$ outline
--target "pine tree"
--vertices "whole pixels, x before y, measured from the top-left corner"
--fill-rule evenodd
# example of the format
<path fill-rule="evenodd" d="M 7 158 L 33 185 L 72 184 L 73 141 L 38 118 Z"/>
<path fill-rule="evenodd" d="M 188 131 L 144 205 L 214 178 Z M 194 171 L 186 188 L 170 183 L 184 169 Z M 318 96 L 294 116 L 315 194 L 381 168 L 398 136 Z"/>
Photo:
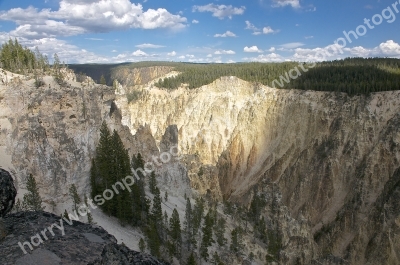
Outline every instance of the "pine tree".
<path fill-rule="evenodd" d="M 182 240 L 181 231 L 181 227 L 179 215 L 178 211 L 174 208 L 172 215 L 170 219 L 170 229 L 169 234 L 171 238 L 173 247 L 173 254 L 178 257 L 180 257 L 180 252 Z"/>
<path fill-rule="evenodd" d="M 152 171 L 149 178 L 149 188 L 151 193 L 154 194 L 155 192 L 155 188 L 157 187 L 157 183 L 156 176 L 154 171 Z"/>
<path fill-rule="evenodd" d="M 202 229 L 203 239 L 202 237 L 202 242 L 200 248 L 200 254 L 202 258 L 206 261 L 208 261 L 209 256 L 208 251 L 208 247 L 210 247 L 214 241 L 212 237 L 213 218 L 212 217 L 210 213 L 209 211 L 205 217 L 204 224 Z"/>
<path fill-rule="evenodd" d="M 168 193 L 169 192 L 165 191 L 165 196 L 164 197 L 166 203 L 168 200 Z"/>
<path fill-rule="evenodd" d="M 156 223 L 152 220 L 151 219 L 148 227 L 146 231 L 147 233 L 148 244 L 147 244 L 150 250 L 150 253 L 154 256 L 159 257 L 160 255 L 160 246 L 161 244 L 159 235 L 157 230 Z"/>
<path fill-rule="evenodd" d="M 59 58 L 57 54 L 57 53 L 54 54 L 53 71 L 53 76 L 56 82 L 61 85 L 64 81 L 64 79 L 63 75 L 61 71 L 61 63 Z"/>
<path fill-rule="evenodd" d="M 230 250 L 235 253 L 237 254 L 241 251 L 242 245 L 241 240 L 242 242 L 242 237 L 241 239 L 242 233 L 241 228 L 236 228 L 232 230 L 231 235 L 231 241 Z"/>
<path fill-rule="evenodd" d="M 13 212 L 18 212 L 23 210 L 22 205 L 22 203 L 19 198 L 18 198 L 13 208 Z"/>
<path fill-rule="evenodd" d="M 222 217 L 218 219 L 215 229 L 216 239 L 217 237 L 217 242 L 219 246 L 223 246 L 226 245 L 227 241 L 227 240 L 224 235 L 225 234 L 225 230 L 226 220 Z"/>
<path fill-rule="evenodd" d="M 187 249 L 190 250 L 192 242 L 193 240 L 194 242 L 193 233 L 193 216 L 191 203 L 188 197 L 186 200 L 186 203 L 185 218 L 184 223 L 185 231 L 187 238 Z"/>
<path fill-rule="evenodd" d="M 157 188 L 156 188 L 153 200 L 151 215 L 153 221 L 156 222 L 158 222 L 163 219 L 161 218 L 163 217 L 161 203 L 160 190 Z"/>
<path fill-rule="evenodd" d="M 69 194 L 73 201 L 73 207 L 78 213 L 78 207 L 81 202 L 81 199 L 79 195 L 78 194 L 77 189 L 75 185 L 76 184 L 72 184 L 69 189 Z"/>
<path fill-rule="evenodd" d="M 39 193 L 39 189 L 38 188 L 35 180 L 31 173 L 27 180 L 27 182 L 26 187 L 28 192 L 24 195 L 23 200 L 23 204 L 26 205 L 28 211 L 29 210 L 36 211 L 40 211 L 45 209 L 46 208 L 42 206 L 42 200 Z"/>
<path fill-rule="evenodd" d="M 197 265 L 197 263 L 194 256 L 193 252 L 192 252 L 188 259 L 187 264 L 188 265 Z"/>
<path fill-rule="evenodd" d="M 65 218 L 69 220 L 69 215 L 66 209 L 65 210 L 63 216 Z"/>
<path fill-rule="evenodd" d="M 106 85 L 106 80 L 104 76 L 105 75 L 101 75 L 100 80 L 100 84 L 105 85 Z"/>
<path fill-rule="evenodd" d="M 146 246 L 144 241 L 143 238 L 140 238 L 139 245 L 140 252 L 145 252 Z"/>

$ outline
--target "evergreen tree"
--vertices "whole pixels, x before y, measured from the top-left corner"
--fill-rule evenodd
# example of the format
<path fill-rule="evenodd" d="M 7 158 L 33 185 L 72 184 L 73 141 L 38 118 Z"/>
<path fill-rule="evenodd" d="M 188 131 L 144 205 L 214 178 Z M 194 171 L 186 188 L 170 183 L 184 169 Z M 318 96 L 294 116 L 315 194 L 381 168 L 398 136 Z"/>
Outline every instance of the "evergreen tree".
<path fill-rule="evenodd" d="M 105 85 L 106 85 L 106 80 L 104 76 L 105 75 L 101 75 L 100 80 L 100 84 Z"/>
<path fill-rule="evenodd" d="M 148 225 L 147 232 L 148 244 L 147 244 L 150 250 L 150 252 L 153 256 L 160 257 L 160 246 L 161 244 L 159 235 L 157 230 L 156 223 L 152 220 L 150 220 L 149 227 Z"/>
<path fill-rule="evenodd" d="M 202 237 L 202 242 L 200 248 L 200 254 L 202 258 L 206 261 L 208 261 L 209 256 L 208 251 L 208 247 L 211 246 L 214 241 L 212 237 L 213 218 L 212 217 L 210 213 L 209 211 L 205 217 L 204 224 L 202 229 L 203 239 Z"/>
<path fill-rule="evenodd" d="M 224 265 L 224 264 L 221 260 L 217 252 L 213 252 L 215 253 L 213 254 L 211 263 L 215 265 Z"/>
<path fill-rule="evenodd" d="M 53 76 L 56 82 L 61 85 L 64 81 L 64 77 L 62 73 L 61 68 L 62 68 L 60 60 L 56 52 L 54 55 L 54 60 L 52 69 L 53 73 Z"/>
<path fill-rule="evenodd" d="M 181 227 L 179 215 L 178 211 L 174 208 L 172 215 L 170 219 L 170 229 L 169 234 L 171 238 L 173 247 L 173 254 L 178 257 L 180 257 L 180 250 L 182 241 L 181 232 Z"/>
<path fill-rule="evenodd" d="M 190 250 L 192 241 L 194 241 L 193 234 L 193 216 L 191 203 L 189 199 L 190 198 L 186 198 L 186 207 L 185 214 L 184 227 L 187 238 L 187 249 Z"/>
<path fill-rule="evenodd" d="M 160 222 L 160 219 L 161 221 L 163 216 L 161 204 L 160 190 L 157 188 L 156 188 L 153 200 L 151 215 L 153 221 L 156 222 Z"/>
<path fill-rule="evenodd" d="M 231 241 L 230 250 L 235 253 L 237 254 L 241 251 L 242 245 L 241 240 L 242 242 L 242 232 L 241 228 L 237 227 L 238 228 L 233 229 L 231 233 Z"/>
<path fill-rule="evenodd" d="M 69 217 L 69 215 L 66 209 L 65 210 L 63 216 L 65 218 L 69 220 L 70 220 Z"/>
<path fill-rule="evenodd" d="M 168 200 L 168 193 L 169 192 L 165 191 L 165 196 L 164 197 L 166 203 Z"/>
<path fill-rule="evenodd" d="M 217 242 L 219 246 L 224 246 L 227 242 L 227 240 L 224 235 L 225 234 L 225 230 L 226 220 L 222 217 L 218 219 L 215 229 L 216 239 L 217 237 Z"/>
<path fill-rule="evenodd" d="M 146 246 L 144 241 L 143 238 L 140 238 L 139 245 L 140 252 L 145 252 Z"/>
<path fill-rule="evenodd" d="M 197 263 L 194 256 L 193 252 L 192 252 L 188 259 L 187 264 L 188 265 L 197 265 Z"/>
<path fill-rule="evenodd" d="M 27 206 L 27 210 L 36 211 L 40 211 L 45 209 L 46 208 L 42 206 L 42 200 L 39 193 L 39 189 L 38 188 L 35 180 L 31 173 L 27 179 L 27 185 L 26 183 L 27 192 L 23 197 L 23 204 Z"/>
<path fill-rule="evenodd" d="M 149 188 L 151 193 L 154 194 L 155 192 L 155 188 L 157 187 L 157 183 L 156 176 L 154 171 L 152 171 L 149 178 Z"/>
<path fill-rule="evenodd" d="M 194 235 L 198 233 L 196 232 L 199 230 L 203 216 L 204 210 L 204 202 L 203 198 L 199 197 L 201 198 L 196 198 L 196 200 L 193 211 L 193 218 L 192 223 L 193 233 Z"/>
<path fill-rule="evenodd" d="M 18 198 L 13 208 L 13 212 L 18 212 L 23 210 L 22 207 L 22 203 L 19 198 Z"/>
<path fill-rule="evenodd" d="M 78 207 L 81 202 L 80 196 L 78 194 L 77 189 L 75 185 L 76 184 L 72 184 L 69 189 L 69 194 L 73 201 L 73 207 L 78 213 Z"/>

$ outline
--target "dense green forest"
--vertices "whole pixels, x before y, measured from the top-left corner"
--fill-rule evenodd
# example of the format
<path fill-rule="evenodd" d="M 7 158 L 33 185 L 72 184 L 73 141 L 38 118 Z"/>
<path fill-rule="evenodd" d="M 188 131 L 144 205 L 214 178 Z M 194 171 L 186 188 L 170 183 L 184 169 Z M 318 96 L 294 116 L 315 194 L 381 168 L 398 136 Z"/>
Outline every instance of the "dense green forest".
<path fill-rule="evenodd" d="M 107 80 L 107 84 L 112 84 L 111 75 L 112 72 L 121 68 L 139 68 L 155 66 L 169 66 L 175 68 L 173 69 L 182 73 L 178 76 L 161 80 L 155 86 L 167 89 L 177 89 L 182 83 L 188 85 L 191 90 L 210 83 L 223 76 L 234 76 L 250 82 L 260 83 L 272 87 L 287 89 L 296 89 L 322 91 L 344 92 L 350 95 L 363 94 L 368 94 L 372 92 L 398 90 L 400 82 L 400 60 L 392 58 L 346 58 L 348 59 L 313 63 L 286 62 L 282 63 L 260 63 L 210 64 L 171 62 L 141 62 L 128 64 L 110 65 L 71 65 L 69 66 L 77 72 L 83 72 L 98 81 L 101 75 L 105 76 Z"/>
<path fill-rule="evenodd" d="M 269 86 L 286 89 L 296 89 L 322 91 L 329 91 L 344 92 L 350 95 L 361 94 L 367 94 L 373 92 L 396 90 L 400 89 L 400 59 L 378 58 L 348 58 L 348 59 L 317 63 L 316 64 L 291 62 L 281 63 L 250 63 L 228 64 L 178 64 L 175 69 L 183 74 L 174 77 L 161 80 L 155 85 L 161 88 L 174 89 L 178 87 L 183 83 L 188 84 L 190 89 L 196 88 L 210 83 L 222 76 L 234 76 L 250 82 L 254 82 Z"/>

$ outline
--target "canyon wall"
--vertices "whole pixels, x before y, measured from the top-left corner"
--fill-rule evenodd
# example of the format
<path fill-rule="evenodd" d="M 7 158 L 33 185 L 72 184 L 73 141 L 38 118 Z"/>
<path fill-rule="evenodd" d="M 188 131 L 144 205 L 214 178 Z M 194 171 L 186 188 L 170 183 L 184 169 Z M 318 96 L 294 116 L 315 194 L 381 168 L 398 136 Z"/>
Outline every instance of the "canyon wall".
<path fill-rule="evenodd" d="M 399 264 L 400 219 L 398 203 L 400 194 L 399 172 L 400 160 L 400 91 L 386 92 L 350 97 L 342 93 L 334 93 L 292 90 L 281 90 L 246 82 L 235 77 L 222 77 L 211 84 L 189 91 L 185 86 L 173 91 L 147 86 L 144 96 L 128 105 L 121 106 L 123 115 L 131 123 L 127 124 L 133 134 L 141 126 L 145 125 L 149 127 L 156 140 L 160 140 L 166 128 L 172 124 L 176 125 L 179 132 L 179 147 L 182 153 L 193 156 L 187 164 L 192 185 L 202 194 L 213 192 L 217 197 L 248 204 L 251 199 L 252 189 L 259 188 L 265 180 L 273 186 L 283 210 L 288 209 L 281 221 L 284 237 L 284 245 L 292 247 L 286 249 L 289 254 L 299 232 L 294 232 L 298 227 L 285 219 L 306 220 L 307 226 L 306 230 L 318 244 L 318 249 L 311 241 L 306 248 L 311 252 L 309 259 L 319 257 L 322 263 L 376 264 L 389 260 L 389 264 Z M 201 166 L 215 169 L 205 174 L 198 173 Z M 288 254 L 286 262 L 292 263 L 294 255 Z M 303 246 L 302 253 L 307 244 L 296 242 L 296 247 Z M 311 240 L 305 234 L 302 239 Z"/>

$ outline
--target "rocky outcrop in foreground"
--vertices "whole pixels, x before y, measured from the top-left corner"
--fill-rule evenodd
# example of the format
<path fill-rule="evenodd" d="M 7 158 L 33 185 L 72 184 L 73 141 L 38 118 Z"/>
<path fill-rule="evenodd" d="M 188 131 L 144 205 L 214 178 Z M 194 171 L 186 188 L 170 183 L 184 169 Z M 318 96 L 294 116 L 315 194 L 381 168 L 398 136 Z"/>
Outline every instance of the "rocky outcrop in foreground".
<path fill-rule="evenodd" d="M 131 250 L 122 245 L 118 245 L 115 238 L 100 227 L 73 221 L 71 225 L 63 219 L 53 214 L 45 212 L 20 212 L 7 215 L 4 219 L 5 226 L 8 232 L 7 236 L 0 242 L 0 256 L 2 265 L 35 265 L 39 264 L 54 265 L 103 265 L 128 265 L 132 264 L 149 265 L 167 265 L 168 263 L 161 262 L 148 255 Z M 54 236 L 49 231 L 51 226 L 53 227 Z M 26 255 L 20 245 L 24 244 Z M 32 245 L 32 251 L 28 245 L 27 241 Z"/>
<path fill-rule="evenodd" d="M 0 218 L 4 216 L 9 212 L 10 212 L 14 204 L 17 192 L 14 186 L 12 177 L 11 176 L 8 172 L 0 168 Z"/>

